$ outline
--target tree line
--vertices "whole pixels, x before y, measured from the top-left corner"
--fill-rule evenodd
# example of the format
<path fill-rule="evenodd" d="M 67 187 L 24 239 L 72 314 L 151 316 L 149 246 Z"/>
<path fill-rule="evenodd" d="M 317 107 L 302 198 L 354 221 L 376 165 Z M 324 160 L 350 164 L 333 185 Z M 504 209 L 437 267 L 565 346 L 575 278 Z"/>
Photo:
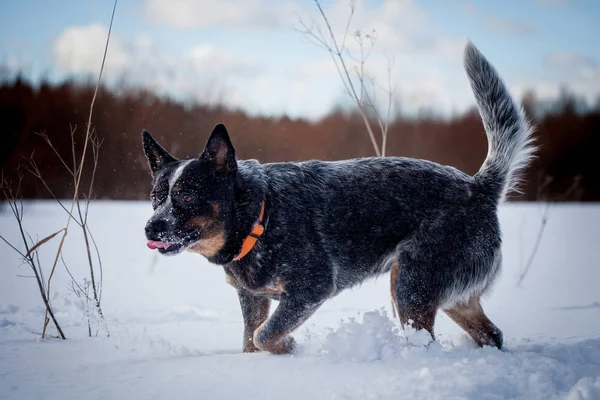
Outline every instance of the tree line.
<path fill-rule="evenodd" d="M 150 179 L 141 145 L 141 133 L 143 129 L 149 130 L 165 148 L 179 158 L 197 157 L 213 127 L 218 123 L 226 123 L 239 158 L 256 158 L 262 162 L 297 161 L 313 159 L 336 160 L 374 155 L 360 115 L 341 109 L 335 109 L 318 121 L 280 117 L 251 116 L 243 111 L 222 106 L 184 103 L 143 90 L 131 88 L 118 90 L 101 87 L 94 109 L 93 128 L 102 142 L 94 182 L 94 197 L 100 199 L 147 199 L 150 188 Z M 3 139 L 0 145 L 0 167 L 5 178 L 13 176 L 19 164 L 26 167 L 33 157 L 46 182 L 58 198 L 68 198 L 72 192 L 72 177 L 40 133 L 47 135 L 55 149 L 65 159 L 70 159 L 72 152 L 71 131 L 76 143 L 84 139 L 90 102 L 94 89 L 94 84 L 71 81 L 56 83 L 45 82 L 35 85 L 19 76 L 0 82 L 0 119 L 2 123 Z M 528 172 L 520 195 L 513 195 L 511 200 L 600 201 L 600 169 L 595 162 L 595 154 L 600 148 L 600 103 L 590 107 L 565 89 L 557 100 L 549 103 L 537 100 L 532 92 L 522 100 L 525 110 L 535 122 L 537 143 L 540 148 L 537 158 Z M 487 153 L 487 143 L 478 112 L 474 109 L 462 114 L 446 118 L 433 112 L 420 113 L 416 116 L 399 115 L 390 123 L 386 155 L 401 156 L 423 158 L 452 166 L 473 175 L 480 167 Z M 21 185 L 21 194 L 26 198 L 44 199 L 51 196 L 40 180 L 26 176 Z M 90 168 L 84 175 L 83 181 L 92 179 Z"/>

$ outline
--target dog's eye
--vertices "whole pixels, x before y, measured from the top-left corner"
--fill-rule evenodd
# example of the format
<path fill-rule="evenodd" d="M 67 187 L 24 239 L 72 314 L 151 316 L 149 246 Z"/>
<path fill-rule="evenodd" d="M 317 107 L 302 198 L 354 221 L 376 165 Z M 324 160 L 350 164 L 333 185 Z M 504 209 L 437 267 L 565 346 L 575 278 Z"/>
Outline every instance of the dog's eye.
<path fill-rule="evenodd" d="M 181 197 L 184 202 L 188 203 L 192 201 L 193 200 L 193 196 L 188 193 L 183 193 Z"/>

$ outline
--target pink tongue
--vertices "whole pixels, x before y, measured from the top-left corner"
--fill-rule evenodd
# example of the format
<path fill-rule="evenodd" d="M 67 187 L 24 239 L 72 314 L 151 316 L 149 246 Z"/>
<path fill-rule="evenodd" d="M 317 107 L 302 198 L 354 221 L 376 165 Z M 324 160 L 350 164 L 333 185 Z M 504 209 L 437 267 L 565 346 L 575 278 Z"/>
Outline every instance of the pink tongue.
<path fill-rule="evenodd" d="M 153 250 L 158 248 L 167 249 L 172 245 L 170 243 L 166 243 L 159 241 L 155 241 L 149 240 L 147 243 L 148 248 L 152 249 Z"/>

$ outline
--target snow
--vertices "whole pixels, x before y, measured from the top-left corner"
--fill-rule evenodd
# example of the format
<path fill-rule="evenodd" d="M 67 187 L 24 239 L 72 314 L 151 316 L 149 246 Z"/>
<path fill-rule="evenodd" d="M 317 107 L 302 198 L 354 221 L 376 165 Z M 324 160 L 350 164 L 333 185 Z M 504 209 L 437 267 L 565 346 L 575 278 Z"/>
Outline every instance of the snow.
<path fill-rule="evenodd" d="M 403 332 L 391 315 L 388 276 L 383 276 L 331 299 L 294 334 L 301 347 L 296 355 L 241 354 L 242 324 L 236 292 L 225 283 L 223 271 L 194 253 L 164 258 L 146 248 L 142 227 L 152 211 L 148 202 L 95 202 L 90 212 L 90 225 L 103 255 L 103 306 L 111 336 L 88 338 L 83 302 L 68 290 L 68 276 L 61 265 L 52 283 L 52 300 L 68 340 L 39 339 L 44 312 L 34 279 L 17 277 L 31 274 L 8 247 L 0 242 L 0 399 L 122 399 L 170 398 L 185 399 L 422 399 L 600 399 L 600 259 L 597 248 L 600 231 L 600 205 L 552 205 L 547 227 L 531 270 L 520 287 L 516 284 L 535 240 L 544 204 L 510 204 L 502 206 L 500 216 L 504 234 L 504 271 L 493 293 L 483 303 L 486 313 L 504 332 L 506 352 L 490 348 L 476 348 L 471 339 L 441 312 L 435 326 L 438 341 L 424 347 L 422 332 Z M 59 229 L 67 218 L 51 201 L 25 204 L 25 225 L 29 231 L 42 237 Z M 65 250 L 67 264 L 79 279 L 85 275 L 85 254 L 81 248 L 82 238 L 73 226 Z M 0 234 L 17 242 L 19 233 L 7 209 L 0 213 Z M 53 251 L 58 240 L 43 247 L 39 256 L 48 269 Z"/>

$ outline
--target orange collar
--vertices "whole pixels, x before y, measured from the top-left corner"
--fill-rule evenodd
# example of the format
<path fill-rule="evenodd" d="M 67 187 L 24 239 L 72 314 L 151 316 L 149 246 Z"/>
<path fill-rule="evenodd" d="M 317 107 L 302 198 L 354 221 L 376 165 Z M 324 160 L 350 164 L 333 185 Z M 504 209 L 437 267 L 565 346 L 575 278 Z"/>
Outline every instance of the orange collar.
<path fill-rule="evenodd" d="M 257 222 L 254 226 L 250 234 L 245 238 L 243 242 L 241 252 L 232 261 L 237 261 L 241 259 L 245 256 L 252 250 L 259 238 L 264 232 L 265 229 L 263 224 L 265 208 L 265 203 L 263 200 L 259 218 Z"/>

